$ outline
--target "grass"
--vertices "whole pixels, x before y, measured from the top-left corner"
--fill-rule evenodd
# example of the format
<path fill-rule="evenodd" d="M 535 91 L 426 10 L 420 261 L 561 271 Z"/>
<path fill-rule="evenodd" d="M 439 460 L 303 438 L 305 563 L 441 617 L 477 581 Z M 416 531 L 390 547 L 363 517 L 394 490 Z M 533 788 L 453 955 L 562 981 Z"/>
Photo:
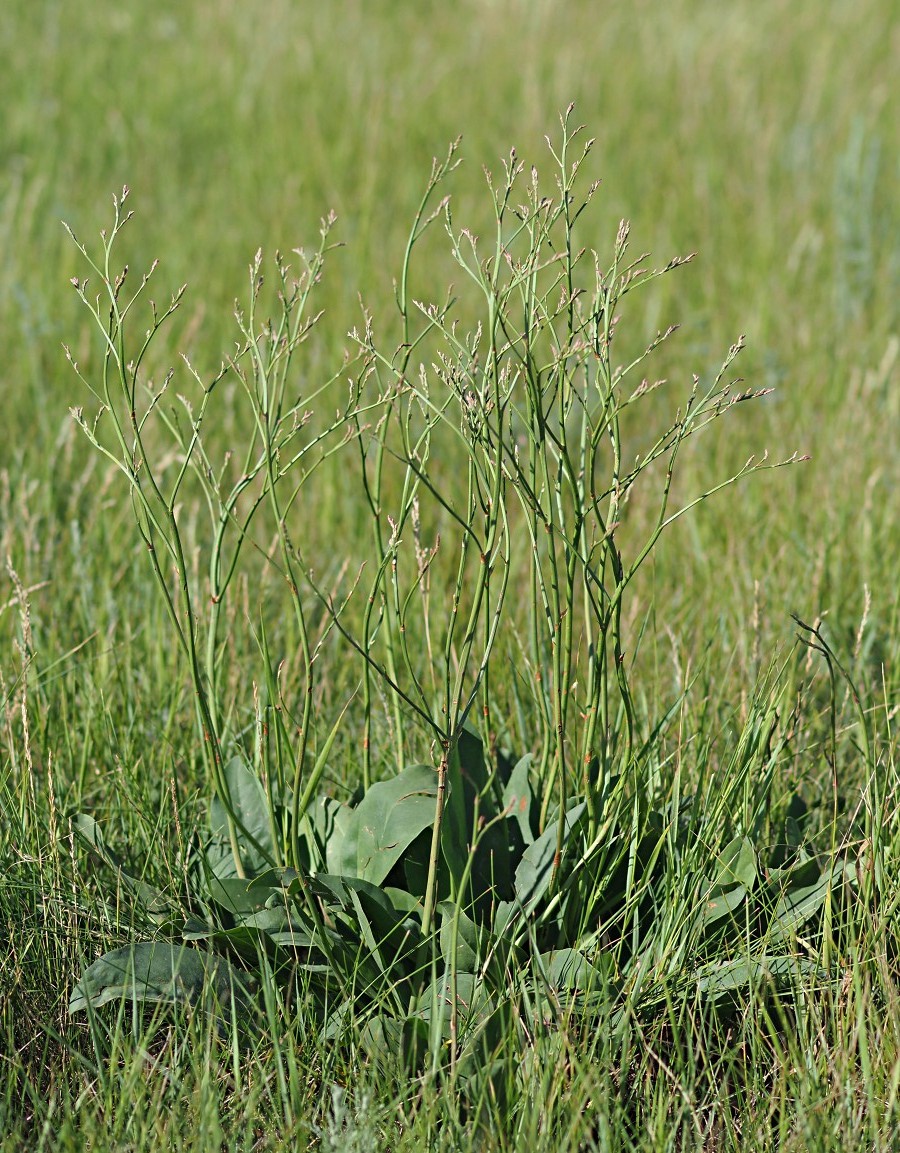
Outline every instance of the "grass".
<path fill-rule="evenodd" d="M 898 697 L 897 492 L 897 122 L 891 114 L 892 8 L 803 4 L 642 3 L 598 13 L 589 5 L 472 2 L 402 17 L 389 5 L 270 5 L 263 14 L 224 1 L 188 7 L 161 4 L 140 19 L 110 5 L 4 5 L 0 36 L 17 47 L 0 81 L 0 209 L 4 419 L 0 431 L 0 629 L 3 633 L 0 870 L 0 1131 L 5 1148 L 281 1148 L 890 1149 L 898 1118 L 896 711 Z M 158 379 L 184 350 L 205 380 L 239 337 L 231 315 L 254 252 L 314 245 L 322 216 L 334 208 L 343 248 L 330 254 L 317 299 L 325 315 L 299 353 L 298 374 L 312 388 L 335 372 L 364 300 L 383 350 L 402 339 L 392 286 L 433 158 L 461 133 L 463 164 L 448 178 L 455 221 L 488 238 L 494 225 L 480 165 L 497 172 L 510 147 L 544 170 L 558 112 L 571 101 L 596 142 L 587 167 L 604 182 L 579 224 L 581 237 L 607 260 L 622 216 L 658 262 L 697 250 L 697 259 L 623 305 L 623 341 L 639 346 L 671 322 L 683 329 L 657 353 L 657 371 L 682 393 L 693 371 L 708 379 L 740 332 L 748 336 L 738 367 L 749 387 L 776 390 L 681 450 L 672 499 L 704 491 L 762 451 L 812 458 L 719 495 L 673 527 L 636 579 L 622 628 L 636 710 L 649 723 L 680 702 L 656 747 L 647 795 L 660 811 L 693 793 L 689 844 L 670 853 L 654 886 L 654 973 L 667 963 L 711 866 L 733 836 L 755 829 L 761 851 L 783 841 L 794 795 L 802 797 L 804 842 L 823 862 L 835 847 L 858 874 L 852 897 L 794 942 L 798 956 L 824 957 L 836 982 L 798 974 L 777 999 L 764 981 L 744 987 L 733 1005 L 712 1012 L 689 983 L 672 982 L 654 1008 L 615 1029 L 565 1008 L 550 1017 L 518 999 L 519 1019 L 502 1031 L 471 1084 L 423 1077 L 363 1050 L 360 1030 L 335 1046 L 302 1001 L 269 1000 L 263 1028 L 248 1033 L 187 1010 L 111 1008 L 70 1016 L 65 1008 L 76 979 L 91 960 L 150 929 L 125 882 L 69 835 L 69 816 L 90 813 L 131 873 L 166 893 L 184 893 L 190 853 L 205 832 L 211 789 L 190 688 L 119 477 L 84 441 L 68 410 L 89 400 L 64 358 L 64 341 L 88 379 L 98 380 L 101 350 L 69 281 L 86 269 L 58 221 L 63 217 L 92 251 L 115 192 L 127 181 L 137 214 L 121 244 L 134 276 L 159 257 L 153 288 L 160 301 L 187 282 L 186 300 L 147 361 Z M 253 562 L 225 612 L 221 696 L 228 725 L 253 740 L 253 682 L 260 687 L 259 600 L 271 653 L 287 655 L 286 688 L 302 685 L 298 630 L 267 567 Z M 304 547 L 323 582 L 336 581 L 344 555 L 367 555 L 372 520 L 345 470 L 324 468 L 314 479 L 315 514 L 303 518 Z M 545 752 L 538 707 L 518 692 L 519 651 L 507 639 L 491 671 L 498 739 L 517 751 Z M 313 702 L 318 748 L 363 674 L 328 634 Z M 345 799 L 363 780 L 365 709 L 358 695 L 338 729 L 322 786 Z M 431 229 L 414 264 L 409 298 L 431 300 L 464 283 L 439 227 Z M 371 776 L 390 777 L 400 757 L 428 756 L 429 739 L 411 727 L 406 748 L 373 685 Z M 229 448 L 242 427 L 239 408 L 218 410 L 212 444 Z M 509 593 L 524 632 L 533 587 L 519 574 Z M 634 497 L 624 531 L 642 532 L 657 505 Z M 199 508 L 185 499 L 181 520 L 192 548 L 203 540 Z M 445 613 L 453 587 L 435 565 L 433 611 Z M 819 627 L 828 647 L 816 653 L 789 614 Z M 302 602 L 313 636 L 328 618 L 310 595 Z M 650 396 L 646 421 L 671 414 L 673 396 Z"/>

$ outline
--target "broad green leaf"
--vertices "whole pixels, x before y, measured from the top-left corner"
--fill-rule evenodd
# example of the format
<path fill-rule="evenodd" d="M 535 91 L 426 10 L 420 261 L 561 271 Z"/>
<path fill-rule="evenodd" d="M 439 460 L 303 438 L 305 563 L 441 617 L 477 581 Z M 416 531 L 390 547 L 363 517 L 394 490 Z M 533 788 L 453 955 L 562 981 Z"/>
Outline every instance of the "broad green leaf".
<path fill-rule="evenodd" d="M 383 886 L 382 891 L 396 910 L 415 917 L 421 918 L 423 907 L 421 899 L 406 890 L 390 886 Z"/>
<path fill-rule="evenodd" d="M 733 914 L 741 905 L 754 886 L 758 875 L 758 861 L 756 851 L 747 837 L 735 837 L 718 857 L 716 879 L 705 896 L 701 913 L 701 921 L 705 928 Z"/>
<path fill-rule="evenodd" d="M 97 821 L 88 814 L 79 813 L 72 815 L 69 819 L 70 828 L 76 839 L 84 845 L 105 864 L 117 871 L 123 869 L 123 864 L 120 858 L 106 845 L 101 828 Z"/>
<path fill-rule="evenodd" d="M 239 948 L 242 956 L 247 957 L 247 946 L 253 946 L 253 953 L 258 953 L 260 943 L 268 949 L 265 938 L 275 939 L 281 932 L 303 936 L 303 944 L 312 944 L 312 939 L 303 922 L 292 916 L 284 909 L 263 909 L 240 918 L 236 927 L 225 929 L 218 925 L 207 924 L 195 918 L 188 918 L 182 932 L 182 938 L 186 941 L 207 940 L 218 949 L 227 946 Z"/>
<path fill-rule="evenodd" d="M 484 1063 L 489 1060 L 504 1035 L 508 1036 L 509 1019 L 504 1020 L 486 982 L 482 977 L 463 972 L 456 973 L 455 981 L 448 972 L 436 979 L 419 994 L 417 1017 L 436 1030 L 441 1039 L 449 1041 L 454 1034 L 459 1048 L 459 1069 L 475 1055 Z"/>
<path fill-rule="evenodd" d="M 454 1040 L 457 1047 L 456 1074 L 464 1080 L 472 1076 L 472 1083 L 483 1087 L 486 1078 L 498 1077 L 498 1089 L 502 1091 L 502 1076 L 510 1071 L 505 1062 L 494 1060 L 496 1053 L 503 1048 L 504 1041 L 516 1028 L 504 991 L 493 995 L 486 980 L 469 973 L 459 972 L 454 982 L 447 973 L 436 979 L 419 995 L 417 1016 L 428 1025 L 430 1035 L 445 1043 Z"/>
<path fill-rule="evenodd" d="M 408 847 L 423 830 L 433 825 L 437 793 L 437 775 L 430 766 L 417 765 L 409 767 L 390 780 L 372 785 L 352 814 L 352 822 L 348 822 L 341 847 L 338 873 L 346 876 L 356 876 L 377 885 L 382 883 Z"/>
<path fill-rule="evenodd" d="M 422 1020 L 430 1022 L 436 1012 L 445 1036 L 449 1036 L 452 1009 L 454 1004 L 453 995 L 455 983 L 456 1008 L 460 1015 L 465 1016 L 489 1006 L 490 1001 L 488 996 L 486 982 L 481 978 L 471 973 L 461 972 L 457 974 L 455 982 L 451 979 L 451 973 L 447 972 L 433 980 L 418 997 L 419 1015 Z"/>
<path fill-rule="evenodd" d="M 530 768 L 533 758 L 533 754 L 529 753 L 520 759 L 515 766 L 503 791 L 502 802 L 504 810 L 508 810 L 511 818 L 517 823 L 526 847 L 535 841 L 534 824 L 536 803 L 530 782 Z"/>
<path fill-rule="evenodd" d="M 345 910 L 353 907 L 353 894 L 360 894 L 370 904 L 381 911 L 375 915 L 387 929 L 409 918 L 409 897 L 401 890 L 397 890 L 391 887 L 385 888 L 373 884 L 362 878 L 324 874 L 317 874 L 310 882 L 310 888 L 331 903 L 338 902 Z M 394 904 L 391 897 L 395 894 L 399 894 L 398 904 Z"/>
<path fill-rule="evenodd" d="M 407 848 L 402 858 L 403 874 L 406 889 L 418 902 L 423 903 L 427 887 L 431 844 L 431 827 L 429 826 L 420 833 Z M 441 858 L 438 862 L 438 891 L 443 895 L 449 892 L 450 886 L 446 863 Z"/>
<path fill-rule="evenodd" d="M 745 989 L 771 983 L 777 990 L 787 987 L 801 977 L 816 976 L 824 980 L 828 978 L 827 972 L 810 959 L 781 955 L 762 955 L 757 957 L 741 958 L 712 962 L 702 967 L 697 974 L 697 987 L 699 992 L 714 1002 L 723 997 Z"/>
<path fill-rule="evenodd" d="M 787 844 L 792 847 L 798 847 L 802 845 L 804 838 L 803 828 L 798 820 L 789 814 L 785 820 L 785 839 Z"/>
<path fill-rule="evenodd" d="M 375 1064 L 392 1073 L 396 1071 L 398 1060 L 407 1074 L 414 1074 L 422 1068 L 428 1049 L 429 1034 L 426 1023 L 420 1017 L 410 1017 L 400 1020 L 384 1014 L 380 1014 L 367 1022 L 360 1036 L 360 1044 L 363 1050 Z"/>
<path fill-rule="evenodd" d="M 202 848 L 202 862 L 204 870 L 207 875 L 222 879 L 238 877 L 232 851 L 226 838 L 211 838 Z"/>
<path fill-rule="evenodd" d="M 251 893 L 264 889 L 269 891 L 264 895 L 269 898 L 273 893 L 281 893 L 292 894 L 298 889 L 300 874 L 292 867 L 287 866 L 269 869 L 254 877 L 246 883 L 247 891 Z"/>
<path fill-rule="evenodd" d="M 395 978 L 394 963 L 397 959 L 392 950 L 389 932 L 383 939 L 376 922 L 368 915 L 374 910 L 370 902 L 367 909 L 359 892 L 351 888 L 349 894 L 360 936 L 368 955 L 368 959 L 376 964 L 381 975 L 390 984 Z M 408 934 L 405 943 L 409 943 Z"/>
<path fill-rule="evenodd" d="M 255 872 L 271 862 L 274 849 L 271 837 L 268 799 L 260 780 L 248 767 L 241 756 L 234 756 L 225 766 L 223 772 L 227 784 L 231 806 L 238 821 L 238 839 L 242 849 L 245 867 Z M 215 797 L 210 807 L 209 826 L 212 836 L 220 840 L 227 838 L 227 815 L 225 806 L 220 798 Z"/>
<path fill-rule="evenodd" d="M 817 884 L 821 875 L 821 869 L 816 859 L 809 856 L 801 849 L 794 861 L 783 867 L 768 870 L 766 878 L 766 888 L 772 895 L 773 900 L 790 891 L 794 891 Z"/>
<path fill-rule="evenodd" d="M 266 935 L 275 945 L 286 948 L 301 949 L 319 948 L 319 941 L 317 935 L 311 933 L 304 929 L 291 927 L 280 931 L 267 930 Z"/>
<path fill-rule="evenodd" d="M 701 919 L 703 926 L 707 928 L 734 914 L 746 899 L 748 891 L 743 885 L 738 885 L 723 892 L 719 892 L 714 896 L 708 896 L 703 905 L 701 913 Z"/>
<path fill-rule="evenodd" d="M 510 842 L 510 822 L 503 821 L 494 823 L 479 833 L 475 847 L 468 892 L 460 896 L 464 901 L 471 897 L 483 911 L 494 906 L 498 900 L 510 899 L 514 895 L 513 882 L 514 867 L 521 859 L 521 847 L 517 845 L 515 853 Z"/>
<path fill-rule="evenodd" d="M 838 888 L 844 875 L 844 862 L 839 862 L 815 884 L 787 891 L 782 894 L 775 907 L 769 928 L 768 939 L 772 941 L 780 941 L 794 934 L 814 916 L 825 904 L 829 891 Z"/>
<path fill-rule="evenodd" d="M 483 741 L 474 728 L 466 722 L 453 749 L 463 783 L 470 813 L 475 797 L 484 792 L 490 779 L 490 771 L 485 758 Z M 483 812 L 483 815 L 494 815 Z"/>
<path fill-rule="evenodd" d="M 88 967 L 73 990 L 69 1005 L 70 1012 L 77 1012 L 91 1006 L 95 1008 L 112 1001 L 144 1001 L 170 1004 L 194 1003 L 204 994 L 212 994 L 221 1006 L 244 1002 L 252 988 L 252 979 L 221 957 L 189 947 L 168 942 L 142 942 L 123 947 L 105 955 Z"/>
<path fill-rule="evenodd" d="M 207 887 L 210 898 L 229 913 L 239 917 L 264 908 L 269 897 L 278 891 L 274 887 L 251 886 L 251 882 L 245 879 L 229 877 L 223 878 L 211 877 Z"/>
<path fill-rule="evenodd" d="M 470 832 L 472 816 L 466 812 L 467 800 L 463 782 L 463 773 L 459 746 L 465 737 L 463 733 L 458 744 L 451 750 L 447 770 L 447 789 L 445 797 L 440 839 L 441 851 L 450 875 L 453 892 L 456 897 L 460 896 L 459 890 L 466 868 L 472 843 Z"/>
<path fill-rule="evenodd" d="M 300 822 L 300 832 L 308 847 L 308 867 L 314 871 L 330 870 L 332 865 L 329 861 L 332 855 L 339 850 L 343 828 L 352 816 L 352 809 L 333 798 L 320 795 L 305 811 Z"/>
<path fill-rule="evenodd" d="M 291 912 L 282 905 L 281 907 L 268 907 L 241 917 L 239 923 L 243 927 L 250 929 L 257 929 L 271 936 L 276 933 L 300 928 L 300 922 L 291 916 Z"/>
<path fill-rule="evenodd" d="M 717 861 L 718 871 L 711 891 L 714 895 L 716 890 L 724 891 L 740 884 L 749 891 L 755 883 L 758 872 L 757 854 L 752 842 L 746 837 L 735 837 L 725 848 L 719 856 Z"/>
<path fill-rule="evenodd" d="M 449 968 L 455 967 L 459 972 L 476 973 L 482 950 L 479 927 L 452 901 L 444 901 L 437 906 L 441 915 L 440 946 L 445 965 Z"/>
<path fill-rule="evenodd" d="M 334 823 L 325 842 L 325 870 L 335 876 L 355 876 L 357 867 L 357 850 L 360 843 L 360 822 L 357 815 L 357 808 L 352 808 L 348 805 L 341 805 L 340 812 L 334 812 Z"/>
<path fill-rule="evenodd" d="M 492 924 L 492 929 L 495 936 L 502 937 L 511 935 L 522 912 L 521 906 L 515 901 L 499 901 L 496 907 Z"/>
<path fill-rule="evenodd" d="M 311 888 L 329 902 L 333 909 L 336 902 L 345 914 L 351 918 L 358 932 L 359 938 L 384 976 L 393 965 L 405 959 L 412 951 L 420 939 L 420 925 L 414 914 L 410 916 L 406 909 L 393 905 L 387 891 L 360 878 L 334 876 L 319 874 L 311 881 Z"/>
<path fill-rule="evenodd" d="M 606 978 L 602 969 L 591 962 L 578 950 L 567 948 L 552 951 L 541 955 L 540 960 L 544 978 L 553 989 L 589 993 L 597 993 L 605 988 Z"/>
<path fill-rule="evenodd" d="M 226 954 L 233 953 L 251 966 L 258 966 L 261 952 L 272 953 L 271 945 L 274 941 L 274 934 L 264 932 L 257 928 L 249 928 L 243 925 L 227 929 L 205 924 L 197 919 L 190 917 L 183 928 L 182 937 L 185 942 L 193 942 L 206 941 L 212 949 L 219 953 Z"/>
<path fill-rule="evenodd" d="M 485 759 L 483 742 L 474 729 L 466 723 L 451 751 L 448 763 L 447 790 L 441 834 L 441 848 L 457 897 L 476 837 L 475 823 L 476 803 L 480 820 L 488 820 L 496 814 L 496 807 L 487 787 L 490 780 L 490 772 Z"/>
<path fill-rule="evenodd" d="M 558 826 L 554 820 L 537 840 L 532 843 L 525 852 L 515 874 L 515 897 L 528 915 L 532 913 L 546 893 L 551 883 L 558 842 Z M 572 836 L 579 828 L 586 809 L 585 802 L 580 802 L 567 811 L 564 820 L 563 853 L 565 857 Z"/>

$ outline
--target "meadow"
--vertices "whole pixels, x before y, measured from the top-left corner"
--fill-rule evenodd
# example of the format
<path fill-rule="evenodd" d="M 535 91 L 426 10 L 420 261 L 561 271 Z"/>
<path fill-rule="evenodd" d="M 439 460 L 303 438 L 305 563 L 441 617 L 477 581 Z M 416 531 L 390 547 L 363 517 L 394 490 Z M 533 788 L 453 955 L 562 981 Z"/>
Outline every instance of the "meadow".
<path fill-rule="evenodd" d="M 681 0 L 592 5 L 551 0 L 461 0 L 460 4 L 159 2 L 155 6 L 5 2 L 0 17 L 8 61 L 0 76 L 0 390 L 0 1149 L 289 1149 L 892 1150 L 900 1124 L 898 713 L 900 502 L 900 125 L 894 108 L 900 28 L 894 3 Z"/>

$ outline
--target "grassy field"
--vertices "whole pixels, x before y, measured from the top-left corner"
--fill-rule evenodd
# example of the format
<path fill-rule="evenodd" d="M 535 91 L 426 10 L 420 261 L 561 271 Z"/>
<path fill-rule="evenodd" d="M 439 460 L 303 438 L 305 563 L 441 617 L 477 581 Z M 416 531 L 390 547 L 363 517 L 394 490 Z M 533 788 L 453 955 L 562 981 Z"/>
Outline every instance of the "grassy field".
<path fill-rule="evenodd" d="M 0 140 L 0 563 L 0 1149 L 274 1149 L 892 1150 L 900 1124 L 898 709 L 900 702 L 900 236 L 895 4 L 685 0 L 612 6 L 544 0 L 466 0 L 458 5 L 162 3 L 153 6 L 6 2 L 1 9 Z M 282 886 L 316 860 L 313 833 L 300 845 L 301 793 L 347 802 L 419 761 L 449 785 L 448 834 L 431 819 L 378 880 L 422 934 L 415 954 L 384 961 L 390 933 L 365 935 L 337 986 L 285 960 L 271 942 L 210 896 L 209 884 L 276 865 Z M 78 979 L 98 957 L 134 941 L 179 941 L 186 921 L 210 952 L 256 980 L 248 1014 L 119 997 L 69 1010 Z M 121 324 L 125 385 L 156 302 L 188 288 L 140 362 L 139 387 L 176 375 L 135 450 L 128 397 L 95 428 L 110 300 L 62 221 L 96 262 L 124 184 L 133 213 L 111 256 L 114 314 L 158 258 L 150 285 Z M 258 333 L 277 310 L 275 252 L 299 269 L 334 211 L 327 253 L 285 378 Z M 519 822 L 518 921 L 473 887 L 497 829 L 507 829 L 510 767 L 528 754 L 533 817 Z M 223 491 L 249 473 L 254 434 L 261 467 L 224 517 L 229 532 L 261 500 L 233 585 L 218 587 L 209 559 Z M 452 239 L 439 213 L 404 258 L 433 163 L 462 139 L 425 212 L 449 198 Z M 297 909 L 325 911 L 319 940 L 375 896 L 298 892 Z M 587 499 L 594 467 L 566 471 L 568 437 L 597 428 L 602 499 Z M 237 362 L 208 396 L 199 467 L 170 499 L 208 385 L 228 356 Z M 697 256 L 605 306 L 601 294 L 645 250 L 648 269 Z M 589 199 L 566 248 L 568 203 L 555 182 L 592 138 L 573 196 Z M 495 260 L 496 203 L 512 148 L 523 162 Z M 680 326 L 634 373 L 619 411 L 617 372 L 671 325 Z M 484 746 L 484 780 L 457 756 L 464 715 Z M 557 219 L 530 251 L 515 210 L 528 202 L 533 164 L 541 184 L 522 220 Z M 687 435 L 693 374 L 715 420 Z M 546 420 L 514 389 L 536 379 L 556 400 Z M 658 522 L 735 475 L 738 480 L 653 535 Z M 266 280 L 251 318 L 248 270 L 259 248 Z M 578 408 L 576 368 L 606 397 Z M 722 379 L 732 393 L 716 393 L 716 373 L 741 335 L 747 342 Z M 615 256 L 622 218 L 631 221 L 630 247 L 607 277 Z M 457 804 L 478 791 L 482 825 Z M 452 294 L 458 329 L 435 311 Z M 521 271 L 533 255 L 552 262 L 531 277 Z M 114 277 L 128 264 L 127 292 L 116 298 Z M 617 573 L 652 543 L 627 582 Z M 535 865 L 545 835 L 552 873 Z"/>

